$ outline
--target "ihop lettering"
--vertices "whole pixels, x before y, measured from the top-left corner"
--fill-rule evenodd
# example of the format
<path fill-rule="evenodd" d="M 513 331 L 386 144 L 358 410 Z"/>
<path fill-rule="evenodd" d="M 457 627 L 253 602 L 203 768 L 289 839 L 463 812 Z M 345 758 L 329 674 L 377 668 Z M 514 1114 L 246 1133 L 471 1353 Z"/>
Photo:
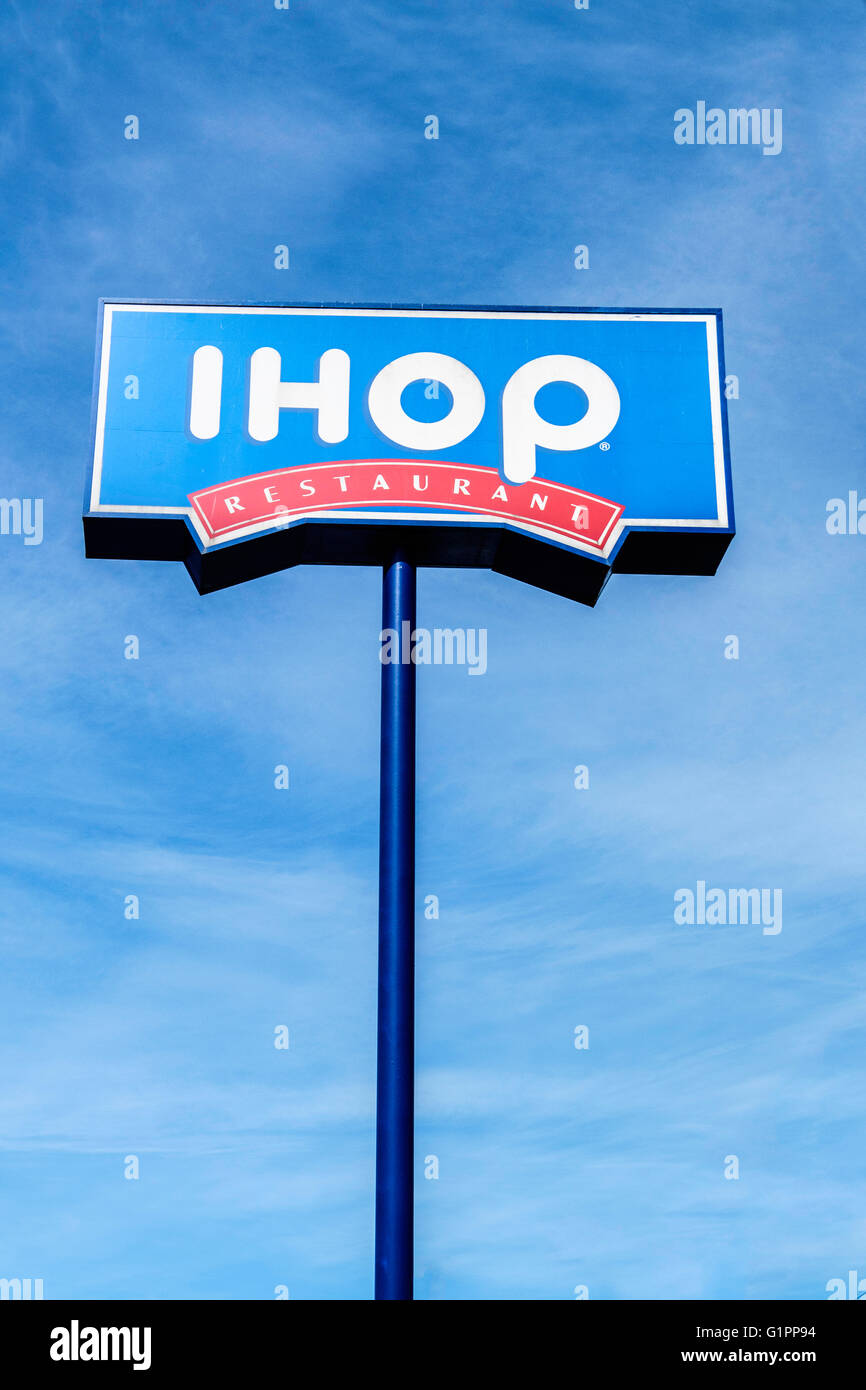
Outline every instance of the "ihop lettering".
<path fill-rule="evenodd" d="M 600 444 L 611 433 L 620 415 L 620 395 L 608 373 L 584 357 L 554 353 L 529 360 L 512 373 L 503 386 L 499 407 L 501 423 L 501 475 L 507 482 L 518 486 L 536 477 L 536 449 L 574 452 Z M 455 448 L 476 430 L 489 407 L 481 380 L 466 364 L 454 356 L 423 350 L 398 357 L 382 367 L 366 387 L 366 409 L 379 434 L 399 446 L 424 456 Z M 264 444 L 278 437 L 281 411 L 302 410 L 314 412 L 316 437 L 324 445 L 338 445 L 349 437 L 351 359 L 346 351 L 333 347 L 320 354 L 314 379 L 302 381 L 283 380 L 280 352 L 264 345 L 251 353 L 246 430 L 251 441 Z M 219 435 L 223 385 L 223 353 L 216 345 L 202 345 L 193 354 L 188 426 L 192 438 L 209 441 Z M 589 404 L 583 416 L 571 424 L 556 424 L 544 419 L 535 406 L 536 396 L 544 385 L 566 382 L 583 390 Z M 451 409 L 439 420 L 420 420 L 407 413 L 402 400 L 406 388 L 418 381 L 439 381 L 451 394 Z"/>

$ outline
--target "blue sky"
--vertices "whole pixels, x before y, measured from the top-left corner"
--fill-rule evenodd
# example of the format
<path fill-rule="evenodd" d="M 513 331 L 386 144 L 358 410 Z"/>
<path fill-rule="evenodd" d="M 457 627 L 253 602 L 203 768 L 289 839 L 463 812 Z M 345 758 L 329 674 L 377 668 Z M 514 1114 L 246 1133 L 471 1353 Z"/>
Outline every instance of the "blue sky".
<path fill-rule="evenodd" d="M 428 1299 L 570 1299 L 582 1284 L 594 1299 L 824 1298 L 826 1281 L 866 1267 L 863 954 L 864 537 L 826 534 L 826 501 L 862 487 L 863 406 L 856 387 L 862 284 L 863 5 L 655 5 L 626 0 L 535 0 L 480 6 L 340 0 L 116 6 L 9 3 L 4 13 L 0 148 L 4 187 L 0 361 L 2 494 L 45 499 L 44 543 L 0 536 L 0 778 L 2 786 L 0 1277 L 43 1277 L 46 1297 L 269 1299 L 280 1283 L 297 1299 L 372 1296 L 379 578 L 373 569 L 297 569 L 201 599 L 181 566 L 84 560 L 81 527 L 97 297 L 723 307 L 728 365 L 741 387 L 729 408 L 738 534 L 716 578 L 613 577 L 594 611 L 486 572 L 424 571 L 418 580 L 421 623 L 488 629 L 488 674 L 430 667 L 419 673 L 418 896 L 439 895 L 440 919 L 418 923 L 417 1297 Z M 784 930 L 674 925 L 673 892 L 698 882 L 783 890 Z M 783 108 L 784 148 L 676 146 L 673 111 L 696 104 Z M 273 766 L 290 765 L 291 791 L 274 791 Z M 123 660 L 125 635 L 140 637 L 140 661 Z M 275 1025 L 291 1028 L 290 1051 L 273 1049 Z M 573 789 L 575 764 L 590 766 L 590 789 Z M 439 1181 L 423 1179 L 424 1155 L 439 1156 Z M 139 115 L 141 139 L 123 140 L 127 114 Z M 122 916 L 129 893 L 141 897 L 140 921 Z M 423 139 L 426 115 L 439 115 L 440 140 Z M 140 1180 L 124 1180 L 127 1154 L 139 1155 Z M 589 269 L 573 268 L 574 245 L 589 246 Z M 292 266 L 275 270 L 273 246 L 285 243 Z M 590 1027 L 589 1050 L 572 1046 L 578 1024 Z M 740 1179 L 724 1179 L 725 1156 L 739 1157 Z"/>

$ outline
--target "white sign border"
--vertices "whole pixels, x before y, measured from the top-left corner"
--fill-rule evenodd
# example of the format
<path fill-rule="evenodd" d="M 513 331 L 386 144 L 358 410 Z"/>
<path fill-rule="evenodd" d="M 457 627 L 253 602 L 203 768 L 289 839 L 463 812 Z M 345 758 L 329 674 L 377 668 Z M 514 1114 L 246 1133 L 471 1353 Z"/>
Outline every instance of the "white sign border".
<path fill-rule="evenodd" d="M 310 521 L 360 522 L 497 526 L 536 536 L 555 544 L 607 560 L 626 528 L 645 528 L 726 530 L 729 524 L 727 480 L 722 414 L 716 314 L 707 312 L 582 310 L 575 311 L 491 309 L 430 309 L 318 306 L 232 305 L 113 301 L 104 303 L 90 497 L 90 514 L 180 516 L 187 518 L 204 550 L 221 547 L 254 535 L 283 530 Z M 410 512 L 324 511 L 286 523 L 240 528 L 214 542 L 204 532 L 192 506 L 180 507 L 106 504 L 100 499 L 113 313 L 117 312 L 229 314 L 380 317 L 507 319 L 516 320 L 666 322 L 704 322 L 706 326 L 717 512 L 716 519 L 648 518 L 621 517 L 601 550 L 551 533 L 542 526 L 520 523 L 492 514 L 473 515 L 447 512 Z"/>

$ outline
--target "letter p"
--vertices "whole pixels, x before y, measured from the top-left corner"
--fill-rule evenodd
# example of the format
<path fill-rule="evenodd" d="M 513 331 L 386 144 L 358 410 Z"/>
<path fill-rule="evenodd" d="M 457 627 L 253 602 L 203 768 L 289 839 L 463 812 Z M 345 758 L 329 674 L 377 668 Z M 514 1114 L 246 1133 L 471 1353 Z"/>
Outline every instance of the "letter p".
<path fill-rule="evenodd" d="M 585 359 L 569 355 L 550 355 L 533 359 L 517 369 L 506 384 L 502 398 L 502 460 L 504 477 L 518 485 L 534 477 L 536 472 L 536 450 L 538 446 L 558 451 L 576 451 L 601 442 L 616 425 L 620 412 L 620 398 L 614 382 L 602 369 Z M 580 420 L 568 425 L 557 425 L 543 419 L 535 409 L 535 397 L 540 388 L 552 382 L 566 382 L 578 386 L 588 397 L 588 409 Z"/>

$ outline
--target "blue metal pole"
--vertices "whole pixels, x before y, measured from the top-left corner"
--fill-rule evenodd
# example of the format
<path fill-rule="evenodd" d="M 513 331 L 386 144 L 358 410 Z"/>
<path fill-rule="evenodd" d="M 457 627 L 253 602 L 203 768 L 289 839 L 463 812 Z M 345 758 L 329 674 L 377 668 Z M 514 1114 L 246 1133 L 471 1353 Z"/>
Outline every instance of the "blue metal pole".
<path fill-rule="evenodd" d="M 415 665 L 411 659 L 411 640 L 416 618 L 416 578 L 414 566 L 398 548 L 383 569 L 382 627 L 397 633 L 397 660 L 381 667 L 381 710 L 379 885 L 379 956 L 375 1258 L 375 1299 L 380 1300 L 413 1300 L 414 1117 L 414 945 L 415 765 Z"/>

